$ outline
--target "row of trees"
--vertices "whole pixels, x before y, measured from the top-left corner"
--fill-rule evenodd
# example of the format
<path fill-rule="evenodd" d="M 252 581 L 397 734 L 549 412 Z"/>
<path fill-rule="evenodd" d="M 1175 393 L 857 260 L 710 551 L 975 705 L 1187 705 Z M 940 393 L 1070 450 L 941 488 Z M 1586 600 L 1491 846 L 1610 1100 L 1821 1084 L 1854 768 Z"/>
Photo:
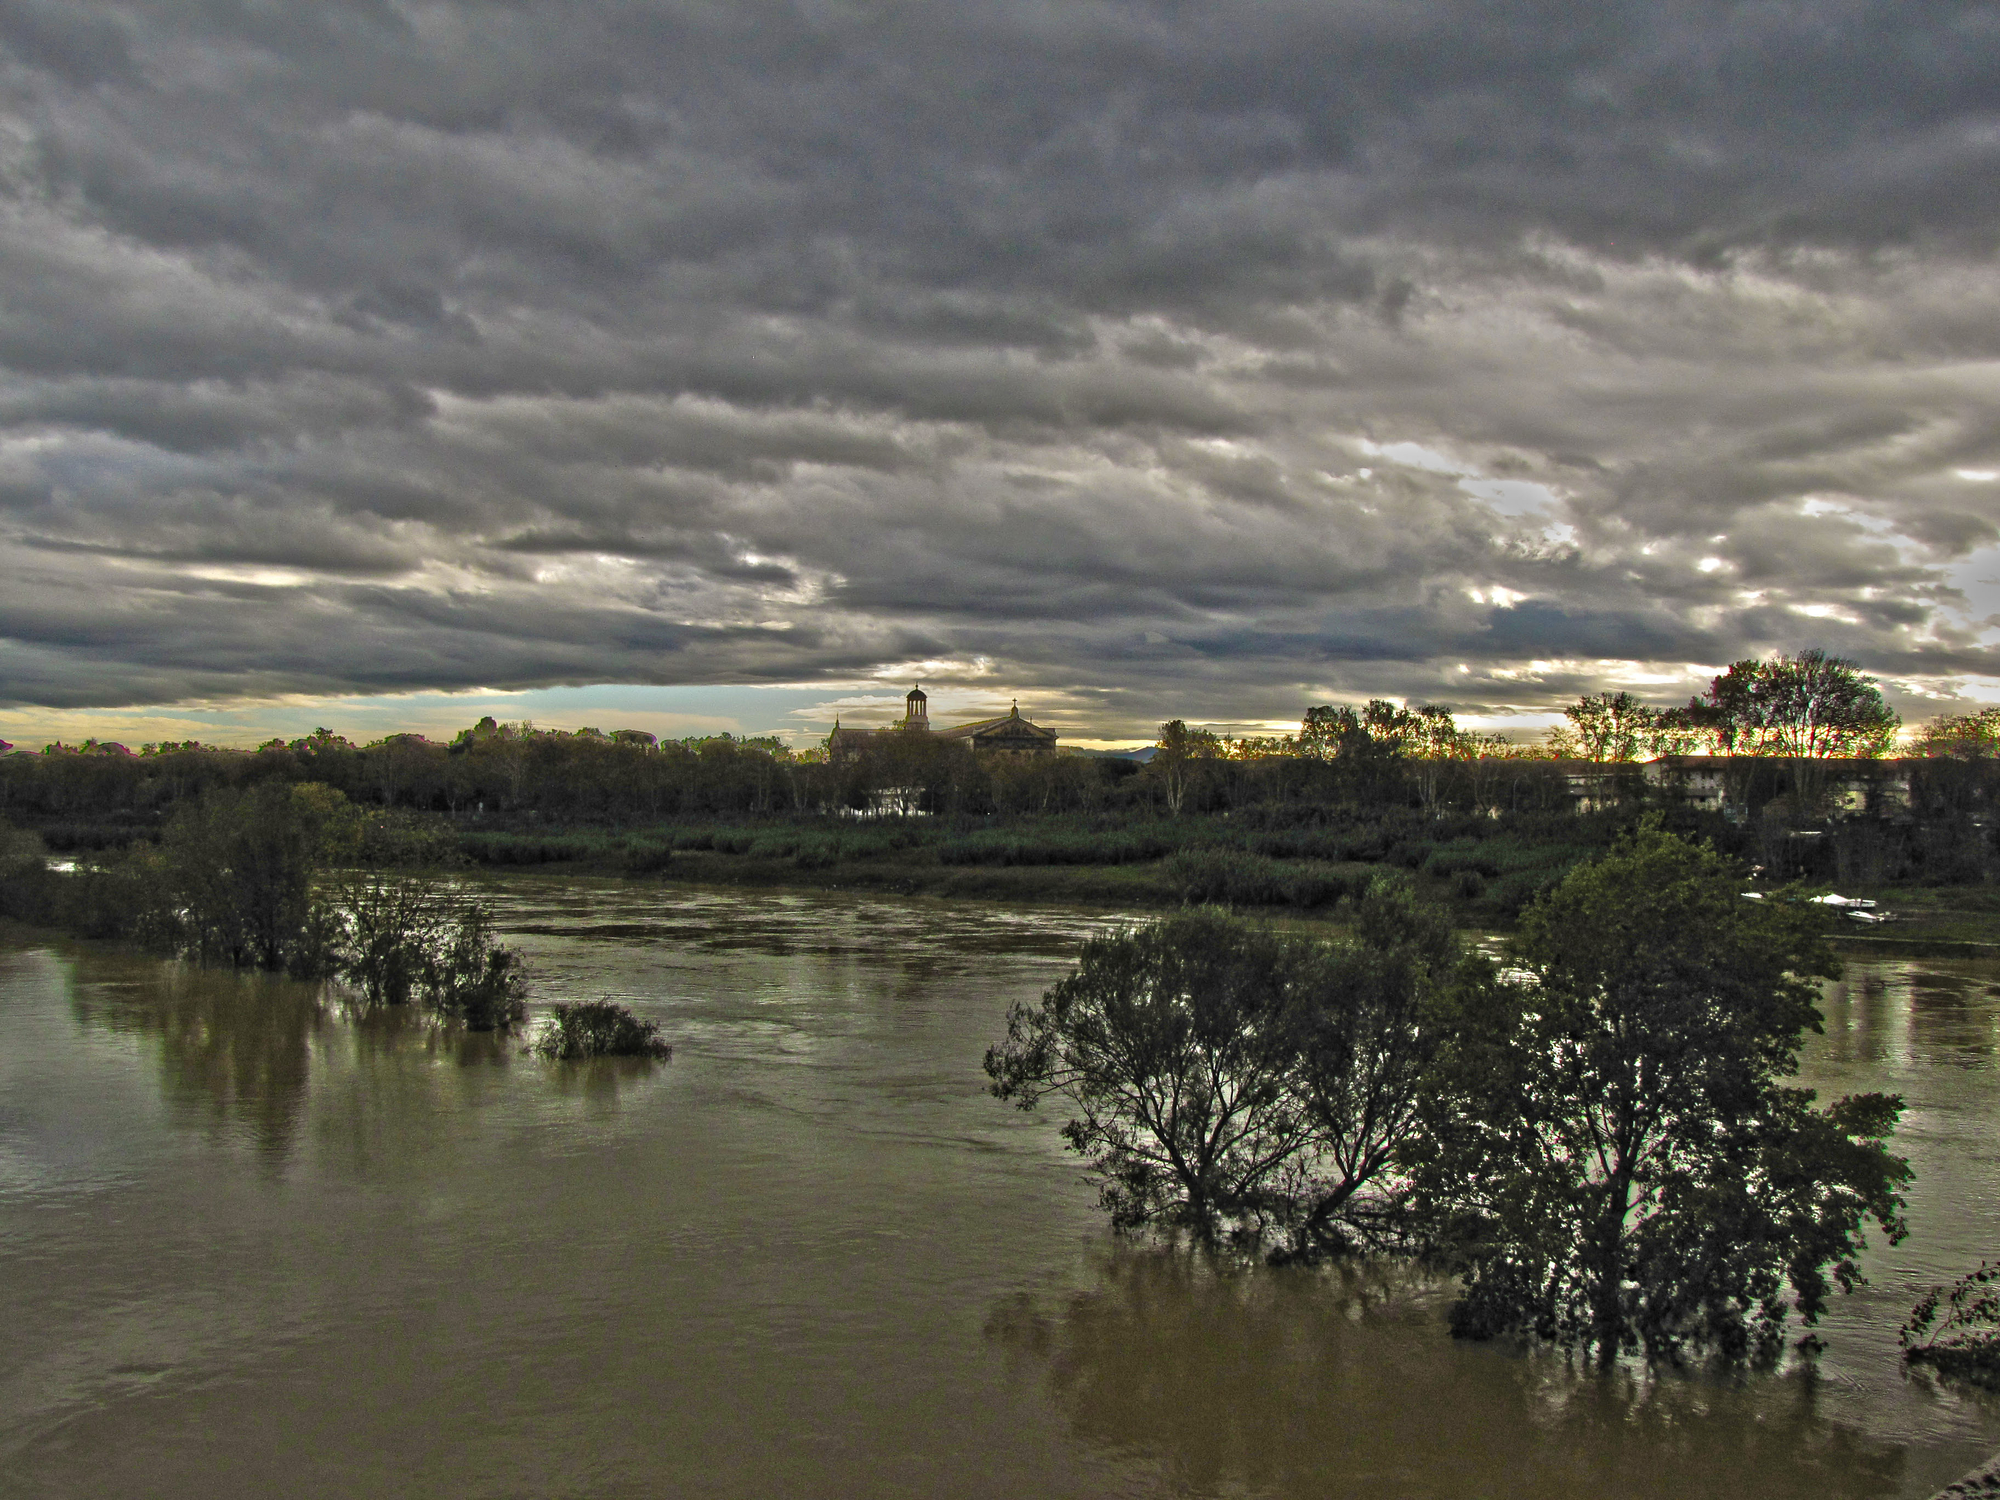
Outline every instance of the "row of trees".
<path fill-rule="evenodd" d="M 1834 1288 L 1856 1285 L 1865 1220 L 1898 1240 L 1908 1165 L 1886 1148 L 1901 1101 L 1872 1094 L 1821 1105 L 1792 1083 L 1803 1033 L 1819 1025 L 1813 976 L 1835 972 L 1813 905 L 1740 899 L 1742 873 L 1713 851 L 1646 824 L 1531 907 L 1503 968 L 1463 946 L 1443 921 L 1388 885 L 1367 896 L 1354 938 L 1329 942 L 1250 927 L 1204 911 L 1088 943 L 1076 969 L 1035 1005 L 1018 1005 L 985 1062 L 995 1093 L 1028 1109 L 1053 1096 L 1069 1107 L 1064 1139 L 1087 1160 L 1115 1224 L 1159 1226 L 1288 1258 L 1382 1250 L 1425 1257 L 1461 1279 L 1452 1327 L 1463 1336 L 1530 1335 L 1611 1357 L 1631 1350 L 1662 1358 L 1707 1349 L 1733 1359 L 1774 1357 L 1791 1311 L 1815 1323 Z"/>
<path fill-rule="evenodd" d="M 1656 711 L 1623 692 L 1588 695 L 1564 711 L 1569 724 L 1550 738 L 1556 751 L 1596 761 L 1630 761 L 1644 754 L 1699 754 L 1767 756 L 1796 760 L 1876 757 L 1893 748 L 1901 723 L 1874 682 L 1861 674 L 1855 662 L 1810 649 L 1796 655 L 1738 661 L 1712 680 L 1706 691 L 1680 707 Z"/>
<path fill-rule="evenodd" d="M 1627 762 L 1660 755 L 1713 754 L 1810 759 L 1875 757 L 1893 748 L 1901 723 L 1876 686 L 1851 660 L 1811 651 L 1736 662 L 1685 705 L 1661 710 L 1623 691 L 1585 695 L 1563 711 L 1567 721 L 1538 744 L 1523 745 L 1458 727 L 1449 709 L 1439 705 L 1400 706 L 1383 699 L 1358 707 L 1323 706 L 1309 709 L 1296 736 L 1229 738 L 1190 728 L 1178 720 L 1163 727 L 1160 751 L 1209 758 L 1331 760 L 1382 749 L 1405 760 L 1552 759 Z M 1993 752 L 2000 710 L 1971 718 L 1939 720 L 1918 737 L 1919 754 Z"/>
<path fill-rule="evenodd" d="M 1891 747 L 1899 724 L 1878 690 L 1850 661 L 1809 651 L 1734 664 L 1682 709 L 1657 710 L 1622 692 L 1588 695 L 1566 710 L 1566 724 L 1540 745 L 1523 746 L 1461 727 L 1447 707 L 1379 701 L 1308 708 L 1295 735 L 1231 738 L 1176 720 L 1164 724 L 1150 764 L 1070 756 L 974 754 L 966 743 L 919 732 L 881 735 L 859 754 L 833 760 L 821 746 L 797 751 L 776 740 L 713 736 L 661 743 L 638 731 L 551 731 L 485 719 L 446 745 L 403 734 L 361 747 L 326 729 L 247 752 L 182 743 L 150 745 L 136 755 L 116 745 L 50 746 L 41 755 L 0 755 L 0 809 L 38 820 L 121 817 L 141 824 L 213 788 L 272 780 L 328 785 L 356 803 L 425 810 L 616 822 L 694 816 L 754 816 L 865 807 L 891 789 L 914 793 L 925 810 L 948 814 L 1115 812 L 1156 807 L 1179 813 L 1277 801 L 1557 811 L 1571 791 L 1553 765 L 1564 758 L 1618 764 L 1661 753 L 1711 753 L 1788 761 L 1801 787 L 1827 759 L 1876 756 Z M 2000 763 L 2000 710 L 1934 721 L 1914 738 L 1920 756 L 1986 768 Z"/>

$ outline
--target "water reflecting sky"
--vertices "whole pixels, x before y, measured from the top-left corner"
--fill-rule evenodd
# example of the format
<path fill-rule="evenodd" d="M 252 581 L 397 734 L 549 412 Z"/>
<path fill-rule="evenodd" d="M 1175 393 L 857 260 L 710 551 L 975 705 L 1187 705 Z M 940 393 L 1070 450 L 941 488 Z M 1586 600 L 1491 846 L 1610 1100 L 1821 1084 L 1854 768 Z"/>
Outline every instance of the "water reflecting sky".
<path fill-rule="evenodd" d="M 354 1019 L 306 988 L 13 934 L 0 953 L 0 1492 L 9 1495 L 917 1495 L 1922 1496 L 2000 1446 L 2000 1404 L 1901 1376 L 1892 1335 L 1918 1289 L 1993 1252 L 2000 969 L 1948 962 L 1858 966 L 1830 994 L 1808 1081 L 1828 1092 L 1889 1088 L 1912 1101 L 1902 1145 L 1918 1163 L 1909 1241 L 1873 1260 L 1874 1288 L 1836 1306 L 1819 1370 L 1736 1380 L 1578 1376 L 1561 1361 L 1452 1344 L 1440 1327 L 1443 1292 L 1380 1273 L 1237 1272 L 1113 1242 L 1048 1119 L 1025 1117 L 985 1096 L 978 1061 L 1012 1000 L 1040 992 L 1100 918 L 924 903 L 522 879 L 499 885 L 504 925 L 532 960 L 539 1001 L 613 996 L 660 1023 L 677 1048 L 671 1064 L 555 1065 L 393 1015 Z"/>

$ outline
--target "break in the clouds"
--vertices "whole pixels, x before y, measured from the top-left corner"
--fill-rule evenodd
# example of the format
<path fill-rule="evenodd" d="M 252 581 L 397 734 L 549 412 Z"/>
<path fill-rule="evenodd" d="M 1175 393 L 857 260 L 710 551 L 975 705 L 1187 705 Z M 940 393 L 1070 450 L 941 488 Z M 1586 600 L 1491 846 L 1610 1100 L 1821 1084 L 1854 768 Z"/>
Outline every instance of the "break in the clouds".
<path fill-rule="evenodd" d="M 1182 715 L 1247 723 L 1342 693 L 1402 695 L 1490 713 L 1542 707 L 1599 684 L 1666 694 L 1738 656 L 1817 644 L 1860 659 L 1918 713 L 2000 673 L 2000 12 L 1983 3 L 1151 3 L 711 4 L 4 0 L 0 10 L 0 700 L 52 709 L 566 684 L 848 684 L 918 670 L 947 686 L 1024 692 L 1107 734 Z"/>

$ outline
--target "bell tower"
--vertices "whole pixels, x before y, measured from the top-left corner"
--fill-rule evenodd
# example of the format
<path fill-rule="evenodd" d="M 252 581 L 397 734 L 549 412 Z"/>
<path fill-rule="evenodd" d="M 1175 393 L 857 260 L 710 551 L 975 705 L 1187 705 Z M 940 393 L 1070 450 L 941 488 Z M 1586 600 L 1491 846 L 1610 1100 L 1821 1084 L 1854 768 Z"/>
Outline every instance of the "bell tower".
<path fill-rule="evenodd" d="M 927 697 L 919 686 L 914 686 L 906 698 L 906 715 L 903 726 L 908 729 L 928 731 Z"/>

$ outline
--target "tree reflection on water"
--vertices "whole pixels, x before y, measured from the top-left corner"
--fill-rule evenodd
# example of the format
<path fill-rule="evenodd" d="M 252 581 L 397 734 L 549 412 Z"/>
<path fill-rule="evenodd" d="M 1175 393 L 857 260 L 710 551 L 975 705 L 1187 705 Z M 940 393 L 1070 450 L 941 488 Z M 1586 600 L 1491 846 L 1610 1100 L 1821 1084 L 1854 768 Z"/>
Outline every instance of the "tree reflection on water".
<path fill-rule="evenodd" d="M 1092 1287 L 1053 1304 L 1023 1295 L 995 1307 L 985 1331 L 1023 1373 L 1040 1376 L 1077 1436 L 1092 1444 L 1162 1464 L 1169 1489 L 1189 1494 L 1585 1497 L 1878 1497 L 1899 1492 L 1904 1450 L 1817 1415 L 1812 1372 L 1721 1379 L 1620 1368 L 1600 1375 L 1551 1356 L 1453 1343 L 1442 1327 L 1443 1290 L 1395 1267 L 1365 1266 L 1318 1272 L 1223 1266 L 1190 1251 L 1129 1247 L 1106 1253 Z"/>
<path fill-rule="evenodd" d="M 319 988 L 265 975 L 211 969 L 141 956 L 80 949 L 67 954 L 73 964 L 72 1007 L 79 1022 L 113 1033 L 146 1037 L 157 1044 L 167 1102 L 215 1124 L 245 1129 L 260 1151 L 283 1156 L 293 1142 L 305 1103 L 313 1038 L 330 1019 Z"/>
<path fill-rule="evenodd" d="M 163 1098 L 179 1114 L 213 1129 L 242 1131 L 260 1155 L 282 1160 L 296 1145 L 317 1071 L 346 1116 L 374 1118 L 390 1093 L 438 1093 L 441 1081 L 428 1077 L 428 1066 L 443 1061 L 460 1070 L 506 1068 L 519 1050 L 518 1038 L 441 1021 L 414 1006 L 360 1006 L 330 986 L 78 945 L 63 955 L 72 968 L 71 1008 L 79 1023 L 111 1034 L 143 1038 L 157 1050 Z M 615 1097 L 621 1079 L 608 1070 L 578 1083 L 598 1101 Z"/>

